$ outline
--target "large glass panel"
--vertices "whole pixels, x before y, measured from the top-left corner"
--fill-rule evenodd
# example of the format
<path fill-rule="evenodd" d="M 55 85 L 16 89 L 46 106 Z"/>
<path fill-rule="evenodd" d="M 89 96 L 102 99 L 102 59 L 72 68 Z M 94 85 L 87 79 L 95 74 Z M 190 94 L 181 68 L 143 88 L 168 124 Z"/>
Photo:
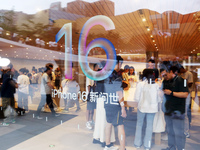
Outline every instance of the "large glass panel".
<path fill-rule="evenodd" d="M 160 1 L 136 0 L 62 0 L 19 1 L 9 0 L 1 2 L 0 9 L 0 109 L 0 141 L 2 150 L 13 149 L 71 149 L 76 150 L 85 149 L 89 150 L 98 149 L 106 150 L 119 148 L 120 150 L 149 149 L 159 150 L 167 148 L 180 150 L 184 149 L 195 150 L 199 149 L 199 129 L 200 125 L 198 120 L 200 109 L 200 80 L 200 0 L 167 0 Z"/>

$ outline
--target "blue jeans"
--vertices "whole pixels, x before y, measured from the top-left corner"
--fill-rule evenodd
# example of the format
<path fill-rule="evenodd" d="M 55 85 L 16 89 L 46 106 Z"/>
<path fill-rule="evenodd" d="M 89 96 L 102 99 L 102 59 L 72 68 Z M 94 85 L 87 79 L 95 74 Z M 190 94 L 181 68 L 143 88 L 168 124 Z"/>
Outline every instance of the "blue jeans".
<path fill-rule="evenodd" d="M 190 93 L 186 99 L 186 103 L 185 114 L 185 132 L 184 130 L 185 134 L 189 134 L 190 125 L 191 121 L 191 100 Z"/>
<path fill-rule="evenodd" d="M 19 107 L 26 110 L 27 112 L 28 110 L 28 94 L 23 93 L 19 91 L 18 92 L 18 107 Z"/>
<path fill-rule="evenodd" d="M 147 148 L 151 148 L 152 133 L 153 131 L 153 124 L 155 113 L 143 113 L 139 111 L 139 110 L 138 108 L 137 115 L 137 121 L 136 130 L 134 144 L 137 147 L 141 147 L 142 145 L 142 131 L 145 115 L 146 117 L 146 127 L 144 139 L 144 147 Z"/>
<path fill-rule="evenodd" d="M 168 146 L 175 150 L 177 147 L 177 150 L 183 150 L 185 146 L 186 136 L 185 138 L 184 131 L 184 120 L 176 119 L 172 119 L 171 116 L 165 115 L 165 119 L 167 127 L 168 137 Z"/>

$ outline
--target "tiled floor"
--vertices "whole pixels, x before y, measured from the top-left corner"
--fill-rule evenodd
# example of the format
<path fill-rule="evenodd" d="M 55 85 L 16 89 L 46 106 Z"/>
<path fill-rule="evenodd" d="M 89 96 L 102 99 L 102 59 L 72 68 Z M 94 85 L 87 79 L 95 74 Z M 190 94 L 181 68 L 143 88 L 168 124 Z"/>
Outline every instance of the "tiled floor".
<path fill-rule="evenodd" d="M 40 120 L 33 118 L 34 110 L 36 110 L 37 104 L 31 104 L 30 109 L 33 110 L 29 112 L 29 114 L 17 118 L 16 124 L 12 124 L 8 127 L 0 127 L 0 150 L 7 150 L 5 149 L 14 150 L 48 150 L 52 149 L 57 150 L 100 150 L 104 149 L 100 145 L 92 143 L 93 131 L 86 129 L 85 125 L 85 121 L 86 103 L 81 103 L 81 112 L 75 113 L 76 108 L 72 108 L 69 113 L 62 113 L 61 116 L 55 118 L 51 117 L 50 113 L 41 113 L 44 119 Z M 191 137 L 187 139 L 186 146 L 186 150 L 199 150 L 200 144 L 200 125 L 199 118 L 200 114 L 197 109 L 193 111 L 193 118 L 191 130 Z M 125 121 L 126 143 L 126 150 L 134 150 L 133 143 L 135 131 L 136 121 L 136 112 L 129 114 L 128 118 Z M 161 141 L 161 145 L 152 144 L 152 150 L 159 150 L 163 148 L 167 147 L 167 141 Z M 152 141 L 154 144 L 154 137 Z M 118 142 L 115 143 L 118 144 Z"/>

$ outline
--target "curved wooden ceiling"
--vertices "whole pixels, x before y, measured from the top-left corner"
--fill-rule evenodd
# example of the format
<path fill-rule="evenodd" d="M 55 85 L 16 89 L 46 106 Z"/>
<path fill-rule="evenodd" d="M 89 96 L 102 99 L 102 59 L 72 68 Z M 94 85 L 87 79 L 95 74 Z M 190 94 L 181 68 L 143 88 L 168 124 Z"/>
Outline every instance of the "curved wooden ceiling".
<path fill-rule="evenodd" d="M 115 16 L 110 17 L 113 21 L 116 28 L 112 32 L 117 33 L 115 34 L 120 36 L 116 37 L 108 37 L 111 42 L 116 43 L 116 39 L 121 42 L 113 45 L 117 48 L 115 49 L 120 49 L 124 52 L 129 53 L 142 53 L 146 51 L 159 51 L 160 54 L 173 54 L 179 56 L 189 55 L 187 54 L 195 53 L 200 52 L 200 26 L 199 22 L 200 18 L 200 12 L 197 12 L 184 15 L 178 13 L 174 11 L 168 11 L 161 14 L 157 12 L 148 9 L 139 10 L 131 13 Z M 100 26 L 94 26 L 90 31 L 90 33 L 95 34 L 103 34 L 106 38 L 106 31 Z M 81 18 L 76 20 L 76 24 L 80 32 L 84 24 L 89 18 Z"/>

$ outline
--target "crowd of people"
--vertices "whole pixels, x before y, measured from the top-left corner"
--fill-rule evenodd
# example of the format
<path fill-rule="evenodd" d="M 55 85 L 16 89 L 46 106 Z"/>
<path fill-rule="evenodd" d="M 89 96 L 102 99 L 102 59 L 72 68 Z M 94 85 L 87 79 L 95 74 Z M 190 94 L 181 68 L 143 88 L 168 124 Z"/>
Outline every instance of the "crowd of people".
<path fill-rule="evenodd" d="M 124 120 L 127 116 L 128 112 L 137 111 L 137 120 L 135 133 L 134 146 L 139 149 L 143 144 L 145 150 L 151 149 L 152 145 L 152 136 L 153 132 L 161 132 L 168 136 L 168 147 L 164 150 L 183 150 L 185 146 L 186 137 L 190 138 L 190 124 L 192 119 L 191 110 L 191 93 L 194 86 L 193 74 L 181 66 L 168 65 L 159 70 L 155 68 L 155 64 L 154 60 L 149 60 L 147 67 L 139 76 L 136 75 L 134 66 L 125 65 L 122 69 L 123 59 L 121 56 L 117 56 L 117 61 L 115 69 L 108 78 L 100 81 L 95 81 L 86 77 L 86 87 L 85 87 L 87 95 L 86 118 L 86 128 L 90 130 L 94 128 L 93 139 L 94 144 L 98 143 L 102 145 L 105 150 L 118 149 L 114 146 L 115 140 L 115 132 L 114 128 L 117 127 L 118 131 L 118 138 L 120 146 L 119 150 L 125 150 L 126 142 L 126 134 L 124 128 Z M 22 68 L 19 70 L 19 74 L 13 72 L 13 65 L 11 64 L 1 69 L 2 73 L 1 78 L 1 88 L 2 106 L 5 118 L 1 125 L 4 126 L 9 126 L 10 123 L 15 123 L 15 112 L 21 115 L 21 112 L 25 113 L 29 113 L 29 98 L 33 101 L 36 90 L 40 92 L 41 98 L 36 111 L 36 119 L 43 119 L 40 114 L 42 109 L 46 104 L 54 117 L 58 117 L 60 113 L 55 111 L 55 105 L 59 106 L 59 100 L 57 105 L 52 96 L 52 89 L 57 89 L 65 93 L 71 93 L 72 97 L 64 97 L 64 109 L 60 112 L 69 112 L 70 108 L 76 106 L 77 107 L 76 112 L 80 111 L 81 109 L 79 102 L 81 99 L 79 95 L 80 86 L 76 79 L 77 73 L 73 70 L 72 79 L 65 79 L 59 67 L 53 71 L 53 64 L 49 63 L 44 67 L 37 69 L 33 66 L 31 74 L 26 68 Z M 93 64 L 93 71 L 99 71 L 107 64 L 103 62 L 100 64 Z M 17 108 L 14 96 L 16 88 L 18 97 L 17 102 Z M 146 125 L 145 134 L 143 139 L 142 129 L 146 121 Z M 131 105 L 127 102 L 137 103 L 137 109 Z M 8 108 L 14 110 L 14 111 L 7 111 Z"/>

